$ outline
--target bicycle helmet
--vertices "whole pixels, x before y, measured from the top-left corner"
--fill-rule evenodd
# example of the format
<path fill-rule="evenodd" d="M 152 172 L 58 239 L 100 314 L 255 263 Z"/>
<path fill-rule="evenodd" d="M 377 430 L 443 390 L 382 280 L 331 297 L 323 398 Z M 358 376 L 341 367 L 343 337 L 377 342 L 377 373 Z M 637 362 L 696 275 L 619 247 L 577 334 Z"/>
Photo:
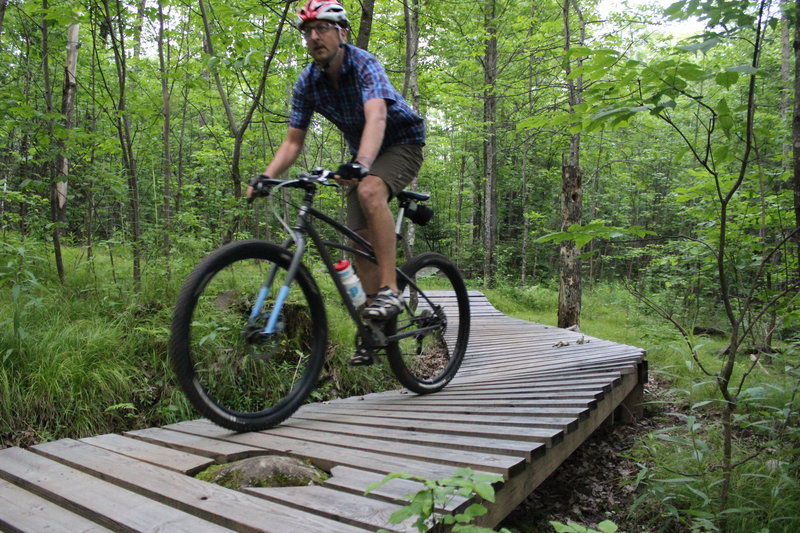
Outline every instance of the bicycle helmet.
<path fill-rule="evenodd" d="M 349 27 L 349 21 L 344 8 L 340 2 L 336 0 L 308 0 L 300 9 L 298 13 L 301 28 L 305 23 L 317 20 L 324 20 L 333 22 L 345 27 Z"/>

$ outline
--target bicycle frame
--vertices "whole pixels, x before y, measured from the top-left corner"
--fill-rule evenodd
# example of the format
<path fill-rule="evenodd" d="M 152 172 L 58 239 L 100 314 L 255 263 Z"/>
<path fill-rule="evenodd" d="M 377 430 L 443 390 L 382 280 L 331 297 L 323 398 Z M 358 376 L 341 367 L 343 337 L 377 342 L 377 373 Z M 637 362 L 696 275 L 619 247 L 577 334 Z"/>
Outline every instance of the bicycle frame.
<path fill-rule="evenodd" d="M 279 291 L 267 322 L 261 333 L 265 335 L 275 334 L 280 313 L 308 245 L 306 235 L 318 251 L 323 262 L 338 291 L 339 295 L 358 330 L 360 339 L 371 343 L 370 348 L 379 348 L 396 341 L 437 328 L 433 325 L 406 333 L 396 333 L 387 337 L 380 327 L 362 319 L 358 311 L 349 297 L 346 289 L 336 273 L 329 249 L 337 249 L 359 256 L 377 264 L 372 245 L 368 241 L 340 222 L 312 207 L 317 187 L 316 183 L 308 182 L 304 187 L 304 197 L 294 224 L 291 228 L 281 219 L 282 223 L 290 235 L 283 243 L 283 247 L 287 249 L 294 247 L 292 259 L 282 286 Z M 260 310 L 269 295 L 278 268 L 274 265 L 262 286 L 250 316 L 250 322 L 254 321 L 259 315 Z M 349 245 L 323 239 L 311 223 L 312 219 L 316 219 L 330 226 L 340 235 L 356 244 L 359 248 Z M 397 272 L 417 294 L 422 296 L 434 311 L 438 308 L 430 300 L 401 269 L 396 268 Z M 402 222 L 403 212 L 402 207 L 398 212 L 395 226 L 398 232 Z M 287 184 L 299 180 L 289 180 Z"/>

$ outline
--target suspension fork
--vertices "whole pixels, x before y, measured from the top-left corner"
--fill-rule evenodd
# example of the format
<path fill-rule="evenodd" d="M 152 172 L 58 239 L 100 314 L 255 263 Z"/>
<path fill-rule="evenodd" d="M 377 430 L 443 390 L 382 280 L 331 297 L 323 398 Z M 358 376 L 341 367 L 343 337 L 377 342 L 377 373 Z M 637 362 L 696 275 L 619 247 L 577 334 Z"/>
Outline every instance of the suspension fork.
<path fill-rule="evenodd" d="M 261 330 L 264 335 L 270 335 L 276 333 L 277 326 L 281 311 L 290 291 L 290 287 L 294 280 L 300 267 L 306 248 L 306 239 L 302 229 L 305 224 L 305 217 L 307 213 L 307 207 L 302 205 L 298 219 L 298 225 L 291 231 L 292 235 L 284 241 L 283 246 L 286 250 L 294 244 L 294 251 L 283 283 L 279 290 L 265 327 Z M 259 292 L 256 302 L 251 311 L 250 322 L 254 322 L 259 315 L 264 303 L 269 296 L 279 268 L 277 264 L 273 264 L 267 277 Z"/>

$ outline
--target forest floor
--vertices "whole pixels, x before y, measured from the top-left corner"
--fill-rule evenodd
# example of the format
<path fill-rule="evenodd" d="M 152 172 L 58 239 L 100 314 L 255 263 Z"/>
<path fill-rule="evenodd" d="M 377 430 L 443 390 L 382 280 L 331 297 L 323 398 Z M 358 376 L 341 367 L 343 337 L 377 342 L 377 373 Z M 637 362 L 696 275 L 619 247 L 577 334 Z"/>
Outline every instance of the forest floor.
<path fill-rule="evenodd" d="M 555 531 L 550 522 L 555 521 L 565 524 L 572 522 L 589 527 L 595 527 L 604 520 L 610 520 L 619 526 L 621 531 L 632 533 L 642 530 L 635 520 L 627 515 L 637 496 L 632 482 L 640 470 L 628 453 L 639 439 L 650 432 L 666 426 L 668 422 L 661 414 L 667 407 L 659 404 L 655 407 L 651 404 L 646 407 L 644 416 L 631 424 L 618 424 L 608 428 L 601 427 L 588 439 L 539 487 L 506 518 L 500 526 L 522 533 L 551 533 Z M 651 400 L 660 396 L 666 385 L 651 377 L 645 388 L 645 400 Z"/>

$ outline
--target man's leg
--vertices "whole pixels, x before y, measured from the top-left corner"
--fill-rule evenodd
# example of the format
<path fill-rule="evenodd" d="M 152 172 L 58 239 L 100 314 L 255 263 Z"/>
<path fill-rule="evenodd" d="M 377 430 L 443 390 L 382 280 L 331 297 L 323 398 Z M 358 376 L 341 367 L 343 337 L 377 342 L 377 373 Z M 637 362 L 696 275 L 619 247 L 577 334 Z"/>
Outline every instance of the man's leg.
<path fill-rule="evenodd" d="M 358 232 L 363 236 L 373 245 L 378 264 L 377 266 L 362 258 L 356 257 L 356 266 L 360 274 L 365 291 L 369 294 L 375 294 L 381 287 L 388 287 L 397 293 L 396 272 L 396 238 L 393 217 L 388 203 L 389 195 L 388 187 L 382 179 L 373 175 L 368 175 L 358 186 L 358 197 L 367 222 L 367 229 Z"/>

